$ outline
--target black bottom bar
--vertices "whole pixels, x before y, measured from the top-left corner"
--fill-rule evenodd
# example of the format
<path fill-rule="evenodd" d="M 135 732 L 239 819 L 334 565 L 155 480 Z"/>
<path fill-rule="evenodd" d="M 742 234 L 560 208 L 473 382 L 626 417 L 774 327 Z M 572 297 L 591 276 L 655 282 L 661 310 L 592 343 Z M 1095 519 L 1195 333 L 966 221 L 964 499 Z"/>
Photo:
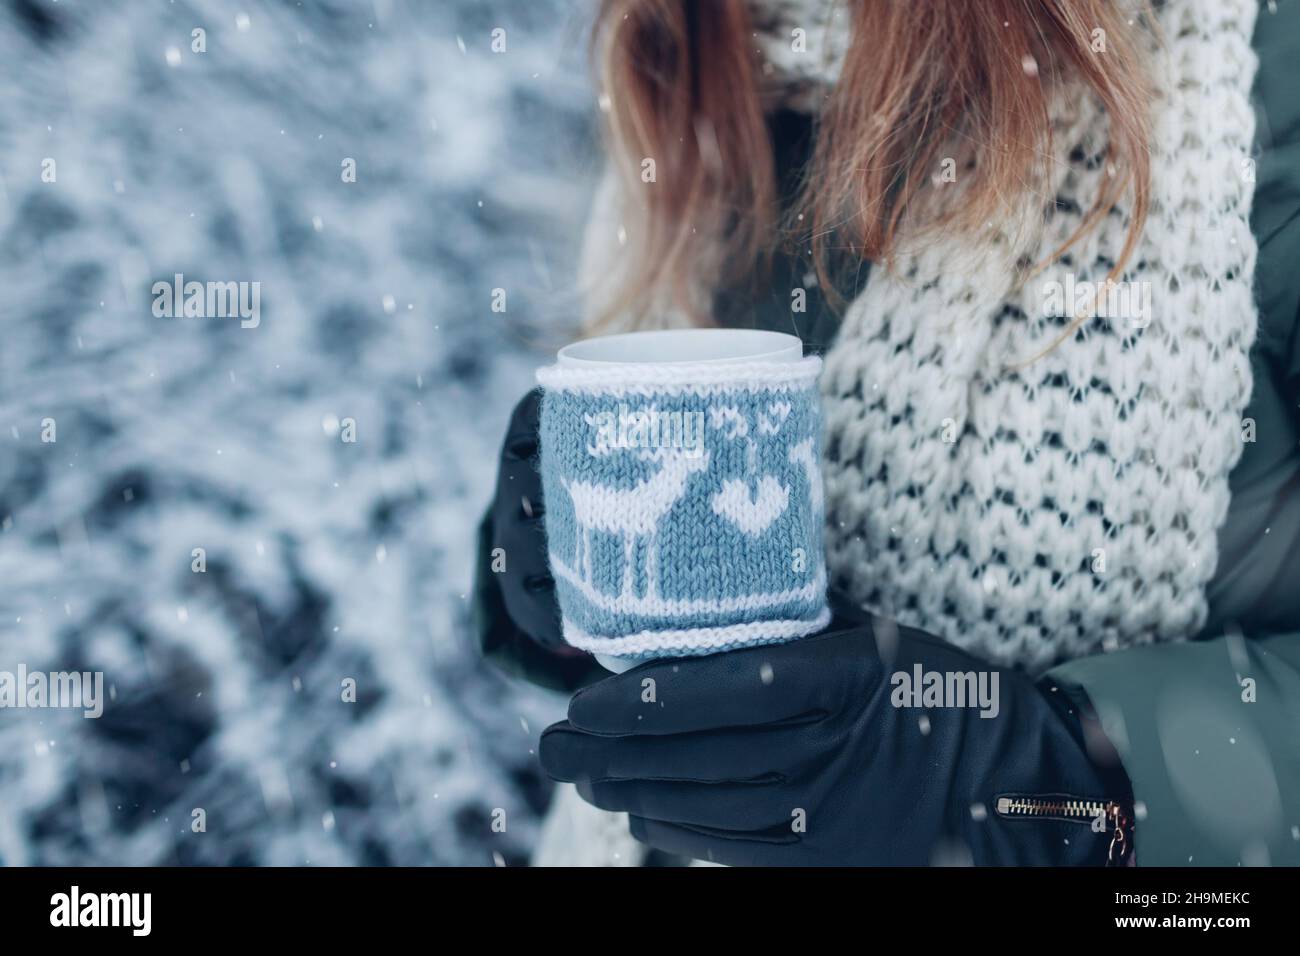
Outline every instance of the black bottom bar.
<path fill-rule="evenodd" d="M 701 937 L 721 934 L 726 942 L 776 929 L 799 932 L 800 925 L 824 938 L 825 922 L 843 922 L 861 940 L 921 930 L 926 942 L 949 937 L 989 943 L 989 932 L 1022 941 L 1026 932 L 1055 933 L 1060 941 L 1103 935 L 1113 937 L 1194 933 L 1225 942 L 1252 930 L 1294 932 L 1297 870 L 902 870 L 768 871 L 708 868 L 615 870 L 69 869 L 0 869 L 0 920 L 8 941 L 38 935 L 51 940 L 77 932 L 79 941 L 144 938 L 204 943 L 285 940 L 331 944 L 403 936 L 459 946 L 465 932 L 486 940 L 514 930 L 542 944 L 598 939 L 590 934 L 605 921 L 614 935 L 670 933 L 680 939 L 689 925 L 702 925 Z"/>

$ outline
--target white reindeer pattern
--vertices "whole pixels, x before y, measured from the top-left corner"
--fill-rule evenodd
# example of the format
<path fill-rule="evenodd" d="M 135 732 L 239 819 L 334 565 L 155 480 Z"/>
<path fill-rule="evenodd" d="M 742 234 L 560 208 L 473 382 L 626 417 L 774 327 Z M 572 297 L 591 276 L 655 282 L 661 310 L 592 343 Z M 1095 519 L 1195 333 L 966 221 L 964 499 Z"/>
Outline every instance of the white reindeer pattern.
<path fill-rule="evenodd" d="M 690 476 L 709 468 L 708 450 L 661 447 L 634 452 L 641 460 L 659 463 L 658 470 L 630 487 L 619 488 L 584 480 L 560 479 L 573 504 L 575 522 L 574 571 L 585 585 L 592 586 L 591 530 L 619 536 L 624 555 L 619 598 L 635 599 L 637 542 L 645 541 L 644 562 L 645 590 L 643 600 L 657 600 L 658 533 L 661 522 L 675 504 L 685 497 Z M 772 475 L 759 476 L 755 495 L 748 481 L 729 479 L 711 499 L 711 510 L 751 538 L 760 536 L 788 509 L 790 488 Z M 708 411 L 712 426 L 730 440 L 745 442 L 751 471 L 756 470 L 757 447 L 744 414 L 734 406 L 712 406 Z M 813 440 L 810 436 L 789 449 L 787 457 L 791 464 L 801 466 L 805 475 L 815 513 L 822 511 L 822 489 Z M 773 402 L 757 417 L 759 434 L 778 435 L 791 413 L 790 402 Z M 588 453 L 603 459 L 616 451 L 599 433 L 595 444 L 587 446 Z"/>
<path fill-rule="evenodd" d="M 661 520 L 685 494 L 689 476 L 708 467 L 709 455 L 706 450 L 687 451 L 679 448 L 657 448 L 637 453 L 643 460 L 660 462 L 659 471 L 628 488 L 616 488 L 585 481 L 561 480 L 573 504 L 576 524 L 575 537 L 575 569 L 587 585 L 592 583 L 592 567 L 590 553 L 590 533 L 592 529 L 617 535 L 622 539 L 624 555 L 621 597 L 634 596 L 634 559 L 637 540 L 644 538 L 646 542 L 645 560 L 646 598 L 657 597 L 657 533 Z"/>

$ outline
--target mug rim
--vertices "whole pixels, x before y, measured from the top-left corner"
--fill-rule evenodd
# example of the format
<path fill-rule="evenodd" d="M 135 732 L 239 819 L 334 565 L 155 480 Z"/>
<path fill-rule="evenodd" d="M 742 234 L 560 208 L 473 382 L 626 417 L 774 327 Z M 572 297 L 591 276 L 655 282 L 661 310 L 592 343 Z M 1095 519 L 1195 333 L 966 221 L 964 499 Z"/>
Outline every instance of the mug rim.
<path fill-rule="evenodd" d="M 803 356 L 802 340 L 788 333 L 754 329 L 704 328 L 635 331 L 588 338 L 566 345 L 557 352 L 557 361 L 564 367 L 604 367 L 634 365 L 667 366 L 702 365 L 760 362 L 798 362 Z M 598 357 L 601 352 L 612 352 L 616 355 L 624 349 L 630 355 L 647 348 L 671 354 L 680 350 L 681 357 L 640 360 L 614 357 Z M 703 353 L 693 356 L 688 353 L 694 350 Z M 583 352 L 595 352 L 594 357 Z"/>

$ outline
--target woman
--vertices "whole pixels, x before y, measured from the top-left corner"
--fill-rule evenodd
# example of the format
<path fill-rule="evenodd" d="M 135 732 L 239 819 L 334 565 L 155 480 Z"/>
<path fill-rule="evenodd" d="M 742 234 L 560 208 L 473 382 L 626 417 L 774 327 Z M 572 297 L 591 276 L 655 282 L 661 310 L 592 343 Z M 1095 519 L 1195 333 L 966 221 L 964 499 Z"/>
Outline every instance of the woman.
<path fill-rule="evenodd" d="M 606 280 L 590 295 L 592 326 L 713 323 L 794 330 L 823 357 L 827 562 L 842 610 L 825 633 L 791 644 L 644 666 L 612 678 L 561 644 L 545 561 L 535 456 L 536 396 L 520 405 L 507 438 L 496 500 L 481 530 L 478 618 L 485 651 L 551 686 L 581 690 L 541 744 L 543 767 L 605 813 L 579 810 L 570 790 L 559 794 L 544 846 L 549 859 L 642 862 L 623 830 L 658 851 L 724 863 L 1228 864 L 1300 863 L 1300 269 L 1300 89 L 1288 67 L 1300 53 L 1300 4 L 1243 0 L 985 0 L 979 4 L 877 0 L 606 0 L 597 27 L 612 159 L 587 238 L 586 274 Z M 976 672 L 999 677 L 1000 713 L 891 706 L 891 674 Z M 655 678 L 663 709 L 637 707 L 645 678 Z M 496 547 L 512 555 L 508 574 L 485 573 Z"/>

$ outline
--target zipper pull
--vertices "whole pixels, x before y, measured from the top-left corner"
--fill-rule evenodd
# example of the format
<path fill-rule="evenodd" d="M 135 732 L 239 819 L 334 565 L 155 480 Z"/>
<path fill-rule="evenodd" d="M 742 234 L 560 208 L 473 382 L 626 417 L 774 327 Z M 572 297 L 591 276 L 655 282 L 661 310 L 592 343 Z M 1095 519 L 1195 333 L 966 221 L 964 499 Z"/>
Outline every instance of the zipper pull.
<path fill-rule="evenodd" d="M 1119 803 L 1111 802 L 1108 807 L 1107 813 L 1114 827 L 1113 834 L 1109 847 L 1107 866 L 1125 866 L 1132 851 L 1132 843 L 1131 836 L 1132 822 Z"/>

